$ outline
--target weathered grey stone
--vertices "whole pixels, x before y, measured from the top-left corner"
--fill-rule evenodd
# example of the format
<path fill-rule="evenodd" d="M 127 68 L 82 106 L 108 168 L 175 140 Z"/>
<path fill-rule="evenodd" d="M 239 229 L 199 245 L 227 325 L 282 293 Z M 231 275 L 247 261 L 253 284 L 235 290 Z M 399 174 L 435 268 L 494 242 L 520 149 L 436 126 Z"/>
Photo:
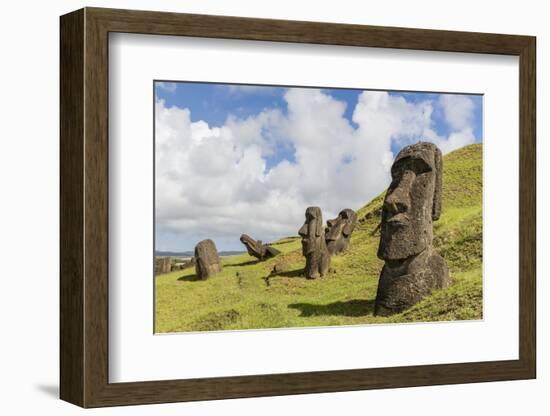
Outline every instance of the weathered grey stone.
<path fill-rule="evenodd" d="M 325 237 L 327 248 L 330 255 L 335 255 L 343 253 L 349 246 L 352 233 L 356 225 L 357 219 L 357 214 L 353 210 L 348 208 L 341 211 L 336 219 L 327 220 L 327 227 Z"/>
<path fill-rule="evenodd" d="M 248 253 L 252 256 L 262 260 L 268 259 L 274 257 L 280 253 L 280 251 L 266 244 L 262 244 L 262 241 L 253 239 L 249 236 L 245 234 L 241 234 L 240 240 L 245 246 Z"/>
<path fill-rule="evenodd" d="M 432 221 L 439 219 L 441 213 L 442 181 L 442 160 L 441 151 L 432 143 L 420 142 L 406 147 L 399 152 L 392 166 L 392 182 L 387 191 L 383 206 L 378 257 L 386 261 L 381 272 L 375 304 L 375 315 L 388 315 L 400 312 L 417 303 L 434 289 L 447 287 L 450 282 L 448 269 L 445 260 L 432 249 L 433 231 Z"/>
<path fill-rule="evenodd" d="M 169 273 L 172 269 L 173 259 L 170 257 L 155 257 L 155 275 L 160 274 Z"/>
<path fill-rule="evenodd" d="M 215 245 L 213 241 L 209 239 L 207 239 L 198 243 L 195 248 L 195 268 L 197 276 L 201 279 L 204 280 L 221 271 L 222 267 L 221 260 L 219 256 Z"/>
<path fill-rule="evenodd" d="M 306 278 L 313 279 L 327 274 L 330 264 L 330 255 L 327 249 L 321 209 L 318 207 L 308 207 L 305 214 L 305 224 L 299 229 L 299 234 L 302 238 L 302 244 L 303 254 L 306 258 L 305 274 Z"/>

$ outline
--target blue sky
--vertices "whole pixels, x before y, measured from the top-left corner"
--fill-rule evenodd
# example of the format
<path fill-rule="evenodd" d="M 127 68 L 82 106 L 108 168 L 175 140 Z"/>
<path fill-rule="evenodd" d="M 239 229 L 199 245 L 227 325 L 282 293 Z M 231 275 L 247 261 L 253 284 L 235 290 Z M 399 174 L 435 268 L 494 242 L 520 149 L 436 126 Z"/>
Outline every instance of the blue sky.
<path fill-rule="evenodd" d="M 261 86 L 250 86 L 256 91 L 252 93 L 241 90 L 244 85 L 219 84 L 215 83 L 175 82 L 161 82 L 155 82 L 155 90 L 156 98 L 164 100 L 167 107 L 174 106 L 191 109 L 191 121 L 194 122 L 202 120 L 207 122 L 210 126 L 221 127 L 226 121 L 228 114 L 233 114 L 241 118 L 245 118 L 257 114 L 267 108 L 279 108 L 285 115 L 288 108 L 283 97 L 287 87 Z M 359 94 L 364 91 L 359 89 L 329 88 L 321 88 L 322 91 L 336 99 L 346 103 L 346 110 L 344 115 L 353 125 L 352 116 L 353 110 L 357 103 Z M 482 139 L 482 95 L 467 95 L 475 104 L 474 118 L 472 123 L 474 135 L 479 143 Z M 401 96 L 409 102 L 416 103 L 420 101 L 431 100 L 436 101 L 441 94 L 437 93 L 389 91 L 389 95 Z M 449 124 L 445 120 L 443 112 L 440 107 L 436 107 L 433 117 L 434 129 L 440 136 L 447 136 L 450 132 Z M 393 151 L 398 151 L 397 146 L 394 146 Z M 169 84 L 168 88 L 163 86 Z"/>
<path fill-rule="evenodd" d="M 390 91 L 367 91 L 354 89 L 304 88 L 177 82 L 155 82 L 156 142 L 157 226 L 156 245 L 159 250 L 189 251 L 201 238 L 213 238 L 220 250 L 242 249 L 237 237 L 242 233 L 267 241 L 294 233 L 302 221 L 303 212 L 308 205 L 321 206 L 327 219 L 343 208 L 356 209 L 384 190 L 389 180 L 389 167 L 394 156 L 403 146 L 421 140 L 433 141 L 446 153 L 464 145 L 482 142 L 482 96 Z M 278 212 L 274 219 L 273 209 Z"/>

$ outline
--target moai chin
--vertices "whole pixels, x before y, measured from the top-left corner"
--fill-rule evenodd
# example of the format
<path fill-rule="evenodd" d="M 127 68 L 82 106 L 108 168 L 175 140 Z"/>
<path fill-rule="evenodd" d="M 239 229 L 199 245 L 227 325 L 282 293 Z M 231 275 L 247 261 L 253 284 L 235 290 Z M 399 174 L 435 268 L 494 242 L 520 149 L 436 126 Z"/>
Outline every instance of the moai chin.
<path fill-rule="evenodd" d="M 385 196 L 382 211 L 378 257 L 385 261 L 380 277 L 375 304 L 375 315 L 385 316 L 400 312 L 417 303 L 434 289 L 447 287 L 450 282 L 448 268 L 445 260 L 432 248 L 433 232 L 432 221 L 438 220 L 441 213 L 442 187 L 442 153 L 433 143 L 419 142 L 401 149 L 391 168 L 392 181 Z"/>
<path fill-rule="evenodd" d="M 205 280 L 222 270 L 222 264 L 215 245 L 213 241 L 209 239 L 201 241 L 196 245 L 194 255 L 195 253 L 195 268 L 197 276 L 201 279 Z"/>
<path fill-rule="evenodd" d="M 253 239 L 249 236 L 245 234 L 241 234 L 240 240 L 245 246 L 248 252 L 251 256 L 255 257 L 260 260 L 263 260 L 274 257 L 280 253 L 280 251 L 268 245 L 262 243 L 262 241 Z"/>
<path fill-rule="evenodd" d="M 330 256 L 327 249 L 321 209 L 318 207 L 307 207 L 305 214 L 305 222 L 298 232 L 302 239 L 302 248 L 303 254 L 306 258 L 305 275 L 307 279 L 314 279 L 320 276 L 327 274 L 330 264 Z"/>
<path fill-rule="evenodd" d="M 343 253 L 349 246 L 352 233 L 356 225 L 357 215 L 353 210 L 348 208 L 341 211 L 336 219 L 327 220 L 327 227 L 325 237 L 327 248 L 330 255 L 335 255 Z"/>

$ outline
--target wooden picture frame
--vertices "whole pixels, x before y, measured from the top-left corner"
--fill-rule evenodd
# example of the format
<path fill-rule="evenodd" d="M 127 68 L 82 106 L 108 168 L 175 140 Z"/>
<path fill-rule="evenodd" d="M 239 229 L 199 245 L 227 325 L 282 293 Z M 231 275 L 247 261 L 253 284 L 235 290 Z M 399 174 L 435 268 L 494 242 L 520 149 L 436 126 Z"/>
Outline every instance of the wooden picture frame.
<path fill-rule="evenodd" d="M 93 407 L 327 392 L 525 379 L 536 378 L 536 257 L 536 151 L 535 147 L 536 109 L 536 38 L 524 36 L 414 29 L 246 18 L 91 8 L 86 8 L 62 16 L 60 20 L 61 110 L 60 131 L 61 139 L 60 200 L 60 395 L 62 399 L 83 407 Z M 108 38 L 109 32 L 286 42 L 510 55 L 518 56 L 520 69 L 519 98 L 520 141 L 518 147 L 520 164 L 519 197 L 519 359 L 515 360 L 278 374 L 123 383 L 109 383 L 108 374 L 108 121 Z"/>

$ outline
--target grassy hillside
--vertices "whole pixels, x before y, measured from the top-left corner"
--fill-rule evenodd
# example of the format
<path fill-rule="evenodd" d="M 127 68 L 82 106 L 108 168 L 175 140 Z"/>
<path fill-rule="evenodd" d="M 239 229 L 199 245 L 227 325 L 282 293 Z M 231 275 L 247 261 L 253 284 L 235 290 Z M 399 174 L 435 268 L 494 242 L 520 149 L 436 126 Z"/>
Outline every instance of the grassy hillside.
<path fill-rule="evenodd" d="M 193 269 L 178 271 L 156 277 L 156 332 L 164 332 L 344 325 L 398 322 L 478 319 L 482 318 L 482 145 L 470 145 L 444 156 L 443 197 L 443 213 L 440 220 L 434 223 L 434 246 L 447 261 L 452 279 L 451 287 L 434 293 L 412 308 L 400 314 L 385 318 L 372 316 L 379 274 L 383 262 L 376 257 L 379 235 L 375 230 L 379 222 L 383 195 L 376 198 L 358 211 L 358 225 L 353 234 L 349 251 L 343 255 L 332 257 L 330 274 L 322 279 L 308 280 L 302 277 L 304 262 L 299 237 L 289 237 L 273 244 L 282 254 L 268 261 L 260 262 L 247 254 L 225 258 L 223 272 L 206 281 L 197 280 Z"/>

